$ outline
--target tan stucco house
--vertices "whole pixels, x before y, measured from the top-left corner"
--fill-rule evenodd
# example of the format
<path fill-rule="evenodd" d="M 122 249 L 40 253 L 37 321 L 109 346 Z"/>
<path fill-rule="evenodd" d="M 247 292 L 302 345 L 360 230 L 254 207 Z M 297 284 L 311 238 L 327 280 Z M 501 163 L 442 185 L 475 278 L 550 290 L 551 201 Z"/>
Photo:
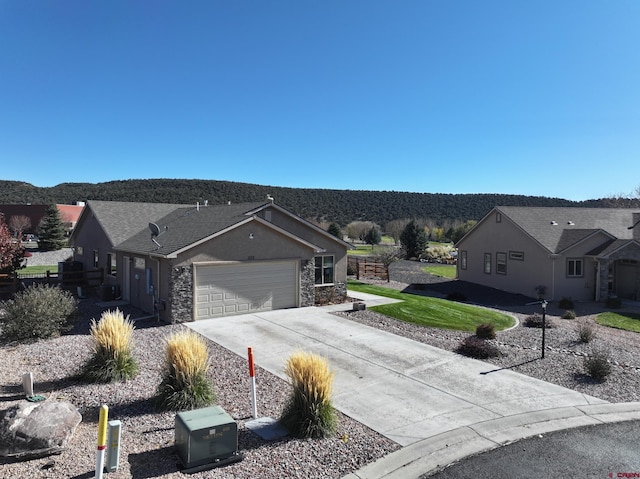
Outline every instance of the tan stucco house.
<path fill-rule="evenodd" d="M 546 300 L 558 300 L 566 296 L 578 301 L 603 301 L 612 296 L 636 300 L 640 298 L 640 209 L 525 207 L 508 207 L 500 206 L 493 209 L 457 243 L 458 253 L 457 271 L 458 279 L 532 297 L 543 291 Z"/>
<path fill-rule="evenodd" d="M 276 309 L 307 306 L 329 300 L 343 299 L 346 295 L 347 244 L 269 200 L 264 202 L 216 205 L 181 205 L 95 201 L 88 201 L 71 238 L 75 260 L 83 263 L 86 269 L 103 267 L 107 275 L 117 286 L 123 300 L 168 322 L 181 322 Z"/>

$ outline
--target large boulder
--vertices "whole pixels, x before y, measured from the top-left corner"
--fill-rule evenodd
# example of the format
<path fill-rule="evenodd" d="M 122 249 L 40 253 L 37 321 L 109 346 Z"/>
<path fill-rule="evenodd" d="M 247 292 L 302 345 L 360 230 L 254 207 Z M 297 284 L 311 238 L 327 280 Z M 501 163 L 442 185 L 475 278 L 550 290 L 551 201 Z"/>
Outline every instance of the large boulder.
<path fill-rule="evenodd" d="M 0 456 L 23 459 L 46 456 L 60 452 L 65 449 L 72 435 L 82 418 L 80 414 L 72 404 L 66 401 L 47 400 L 39 403 L 29 402 L 25 400 L 0 413 Z"/>

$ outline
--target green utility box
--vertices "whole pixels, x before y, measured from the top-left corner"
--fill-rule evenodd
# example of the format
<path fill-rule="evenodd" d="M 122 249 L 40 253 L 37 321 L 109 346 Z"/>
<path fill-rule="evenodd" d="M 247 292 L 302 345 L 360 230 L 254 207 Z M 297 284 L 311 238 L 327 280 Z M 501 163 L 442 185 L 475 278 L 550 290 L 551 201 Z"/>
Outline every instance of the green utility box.
<path fill-rule="evenodd" d="M 197 468 L 201 466 L 216 467 L 223 464 L 240 460 L 241 456 L 238 452 L 238 444 L 237 423 L 220 407 L 215 406 L 178 413 L 175 419 L 175 445 L 180 462 L 186 468 Z"/>

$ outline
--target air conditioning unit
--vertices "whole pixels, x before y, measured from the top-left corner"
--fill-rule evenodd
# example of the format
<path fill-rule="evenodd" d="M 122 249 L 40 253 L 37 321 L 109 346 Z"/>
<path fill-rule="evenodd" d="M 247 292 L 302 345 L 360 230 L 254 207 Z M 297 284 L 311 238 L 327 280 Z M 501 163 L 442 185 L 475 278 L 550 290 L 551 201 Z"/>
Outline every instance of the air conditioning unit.
<path fill-rule="evenodd" d="M 175 419 L 175 446 L 179 460 L 185 469 L 181 472 L 190 473 L 224 465 L 242 460 L 243 456 L 238 452 L 238 444 L 237 423 L 219 405 L 195 410 L 178 413 Z"/>

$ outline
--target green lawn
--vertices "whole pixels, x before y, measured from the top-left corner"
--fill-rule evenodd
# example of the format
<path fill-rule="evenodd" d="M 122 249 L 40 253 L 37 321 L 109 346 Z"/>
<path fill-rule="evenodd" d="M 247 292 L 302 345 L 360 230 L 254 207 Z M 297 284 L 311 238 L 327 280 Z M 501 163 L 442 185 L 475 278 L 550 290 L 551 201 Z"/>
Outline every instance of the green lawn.
<path fill-rule="evenodd" d="M 403 302 L 371 307 L 370 309 L 385 315 L 407 322 L 430 327 L 475 332 L 477 325 L 484 323 L 492 323 L 497 331 L 505 329 L 514 325 L 516 321 L 510 316 L 482 308 L 442 299 L 410 294 L 378 286 L 364 284 L 354 281 L 349 281 L 348 288 L 353 291 L 358 291 L 402 300 Z"/>
<path fill-rule="evenodd" d="M 347 250 L 348 255 L 376 255 L 382 252 L 388 251 L 389 247 L 390 246 L 378 245 L 375 246 L 367 245 L 357 244 L 355 250 Z"/>
<path fill-rule="evenodd" d="M 426 273 L 438 276 L 452 279 L 456 277 L 456 266 L 454 265 L 430 264 L 421 268 Z"/>
<path fill-rule="evenodd" d="M 25 274 L 43 274 L 48 271 L 57 273 L 58 269 L 58 264 L 54 265 L 40 265 L 28 266 L 24 268 L 17 271 L 18 275 Z"/>
<path fill-rule="evenodd" d="M 596 318 L 596 323 L 606 326 L 636 332 L 640 332 L 640 315 L 633 313 L 622 313 L 606 312 L 598 315 Z"/>

